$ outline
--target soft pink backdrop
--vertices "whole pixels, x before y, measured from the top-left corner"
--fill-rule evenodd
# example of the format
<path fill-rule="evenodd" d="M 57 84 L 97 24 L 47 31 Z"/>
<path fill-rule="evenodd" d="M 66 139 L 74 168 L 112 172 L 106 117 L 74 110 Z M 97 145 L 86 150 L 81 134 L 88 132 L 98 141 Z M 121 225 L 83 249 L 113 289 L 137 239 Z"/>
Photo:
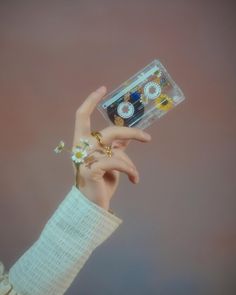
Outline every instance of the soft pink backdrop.
<path fill-rule="evenodd" d="M 235 6 L 234 1 L 186 1 L 182 0 L 98 1 L 12 1 L 0 1 L 0 120 L 1 148 L 0 160 L 1 186 L 0 211 L 0 258 L 8 268 L 37 238 L 46 222 L 70 189 L 73 182 L 73 169 L 67 154 L 58 156 L 52 151 L 61 138 L 70 146 L 72 142 L 75 114 L 76 109 L 91 91 L 104 84 L 110 91 L 154 59 L 159 58 L 185 93 L 187 100 L 147 129 L 153 139 L 149 145 L 132 141 L 127 152 L 140 171 L 141 181 L 135 186 L 122 174 L 121 183 L 112 201 L 112 209 L 125 221 L 117 232 L 94 252 L 66 294 L 98 295 L 139 294 L 157 295 L 236 294 L 236 176 L 236 109 Z M 93 129 L 103 128 L 108 125 L 97 110 L 92 117 Z"/>

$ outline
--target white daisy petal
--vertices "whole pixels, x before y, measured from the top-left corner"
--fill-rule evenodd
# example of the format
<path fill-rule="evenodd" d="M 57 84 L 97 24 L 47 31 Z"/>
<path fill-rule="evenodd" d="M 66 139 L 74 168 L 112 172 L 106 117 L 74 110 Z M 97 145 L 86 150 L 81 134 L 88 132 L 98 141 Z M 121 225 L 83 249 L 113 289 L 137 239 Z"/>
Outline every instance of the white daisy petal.
<path fill-rule="evenodd" d="M 63 149 L 65 145 L 65 143 L 61 140 L 54 150 L 56 153 L 60 153 Z"/>
<path fill-rule="evenodd" d="M 76 148 L 73 150 L 73 154 L 71 158 L 74 162 L 79 163 L 83 163 L 86 156 L 88 155 L 86 150 L 84 150 L 80 148 Z"/>
<path fill-rule="evenodd" d="M 57 153 L 60 153 L 61 151 L 62 150 L 58 147 L 57 147 L 53 150 Z"/>
<path fill-rule="evenodd" d="M 86 146 L 90 146 L 89 140 L 87 139 L 81 139 L 80 141 Z"/>

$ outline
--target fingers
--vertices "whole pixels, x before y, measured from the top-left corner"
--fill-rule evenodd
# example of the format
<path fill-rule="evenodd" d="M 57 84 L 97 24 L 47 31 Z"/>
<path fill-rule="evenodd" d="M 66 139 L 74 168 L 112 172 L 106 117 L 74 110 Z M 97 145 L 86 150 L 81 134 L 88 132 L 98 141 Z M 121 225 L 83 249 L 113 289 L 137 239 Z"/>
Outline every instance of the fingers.
<path fill-rule="evenodd" d="M 104 174 L 109 171 L 112 170 L 116 170 L 120 172 L 126 173 L 130 179 L 132 179 L 136 184 L 138 181 L 138 173 L 137 173 L 135 168 L 127 161 L 119 157 L 114 156 L 110 158 L 102 158 L 91 166 L 90 176 L 93 180 L 98 181 L 100 181 Z"/>
<path fill-rule="evenodd" d="M 151 139 L 151 135 L 145 132 L 141 129 L 132 127 L 126 127 L 114 126 L 110 126 L 100 131 L 103 137 L 103 142 L 106 144 L 111 144 L 113 140 L 117 140 L 118 139 L 123 140 L 127 140 L 123 142 L 123 147 L 126 147 L 130 141 L 126 141 L 132 139 L 133 139 L 144 142 L 149 142 Z"/>
<path fill-rule="evenodd" d="M 113 148 L 117 149 L 122 150 L 124 151 L 127 147 L 131 141 L 130 139 L 125 139 L 123 140 L 114 140 L 112 144 L 112 148 Z"/>
<path fill-rule="evenodd" d="M 101 86 L 96 90 L 91 93 L 82 104 L 77 111 L 77 113 L 88 116 L 90 116 L 92 112 L 93 112 L 96 107 L 98 103 L 102 98 L 105 94 L 107 90 L 105 86 Z"/>
<path fill-rule="evenodd" d="M 121 150 L 117 150 L 116 153 L 116 157 L 117 157 L 124 160 L 125 161 L 131 166 L 135 169 L 137 175 L 136 176 L 136 177 L 139 182 L 139 173 L 136 166 L 132 160 L 130 158 L 125 152 Z M 130 175 L 129 178 L 132 182 L 134 180 L 130 178 Z"/>
<path fill-rule="evenodd" d="M 102 86 L 97 89 L 97 90 L 92 92 L 77 110 L 76 112 L 75 133 L 76 137 L 78 137 L 86 135 L 90 133 L 90 126 L 91 124 L 90 120 L 90 116 L 96 107 L 99 101 L 103 98 L 107 91 L 106 87 Z"/>
<path fill-rule="evenodd" d="M 134 163 L 130 158 L 124 151 L 120 150 L 116 150 L 115 153 L 115 155 L 116 157 L 124 160 L 130 165 L 138 172 L 137 169 L 136 165 Z"/>

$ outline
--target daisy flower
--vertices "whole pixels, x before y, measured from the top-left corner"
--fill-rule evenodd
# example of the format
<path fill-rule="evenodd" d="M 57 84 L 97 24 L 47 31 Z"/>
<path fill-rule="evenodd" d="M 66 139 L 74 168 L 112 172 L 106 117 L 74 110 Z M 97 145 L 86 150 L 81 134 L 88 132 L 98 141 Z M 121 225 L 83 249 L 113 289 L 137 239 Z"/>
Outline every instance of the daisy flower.
<path fill-rule="evenodd" d="M 71 158 L 74 163 L 78 166 L 82 163 L 84 163 L 85 159 L 88 155 L 88 149 L 93 146 L 93 145 L 89 143 L 88 139 L 80 139 L 80 143 L 75 145 L 75 147 L 71 149 L 73 150 L 68 150 L 71 154 Z M 54 150 L 56 153 L 60 153 L 65 147 L 65 143 L 61 140 Z"/>
<path fill-rule="evenodd" d="M 86 150 L 77 146 L 77 148 L 76 146 L 73 150 L 72 158 L 71 156 L 72 161 L 78 164 L 79 164 L 83 163 L 85 158 L 86 158 L 88 154 Z"/>
<path fill-rule="evenodd" d="M 155 104 L 157 108 L 163 111 L 167 111 L 173 107 L 174 106 L 173 101 L 173 99 L 169 97 L 165 94 L 161 94 L 155 101 Z"/>
<path fill-rule="evenodd" d="M 72 161 L 78 164 L 79 164 L 83 163 L 85 159 L 88 155 L 88 151 L 87 153 L 88 148 L 92 147 L 92 146 L 87 139 L 80 139 L 80 143 L 82 144 L 77 144 L 73 150 L 72 153 L 72 158 L 71 156 Z"/>
<path fill-rule="evenodd" d="M 92 147 L 92 144 L 89 143 L 88 139 L 80 139 L 80 142 L 86 147 Z"/>
<path fill-rule="evenodd" d="M 56 147 L 54 150 L 56 153 L 60 153 L 64 148 L 65 147 L 65 143 L 62 141 L 60 141 L 60 142 Z"/>

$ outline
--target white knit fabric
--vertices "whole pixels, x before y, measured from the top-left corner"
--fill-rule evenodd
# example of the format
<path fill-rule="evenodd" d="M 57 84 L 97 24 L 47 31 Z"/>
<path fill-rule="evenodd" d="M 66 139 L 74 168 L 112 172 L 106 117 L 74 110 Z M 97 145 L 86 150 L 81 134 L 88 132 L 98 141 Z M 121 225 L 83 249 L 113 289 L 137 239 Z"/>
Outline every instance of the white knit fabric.
<path fill-rule="evenodd" d="M 23 295 L 59 295 L 64 294 L 95 248 L 109 237 L 123 221 L 115 215 L 100 207 L 83 195 L 74 184 L 63 201 L 46 224 L 39 238 L 16 262 L 11 268 L 8 274 L 0 274 L 0 295 L 12 294 Z M 12 293 L 8 293 L 11 288 L 13 288 Z"/>

